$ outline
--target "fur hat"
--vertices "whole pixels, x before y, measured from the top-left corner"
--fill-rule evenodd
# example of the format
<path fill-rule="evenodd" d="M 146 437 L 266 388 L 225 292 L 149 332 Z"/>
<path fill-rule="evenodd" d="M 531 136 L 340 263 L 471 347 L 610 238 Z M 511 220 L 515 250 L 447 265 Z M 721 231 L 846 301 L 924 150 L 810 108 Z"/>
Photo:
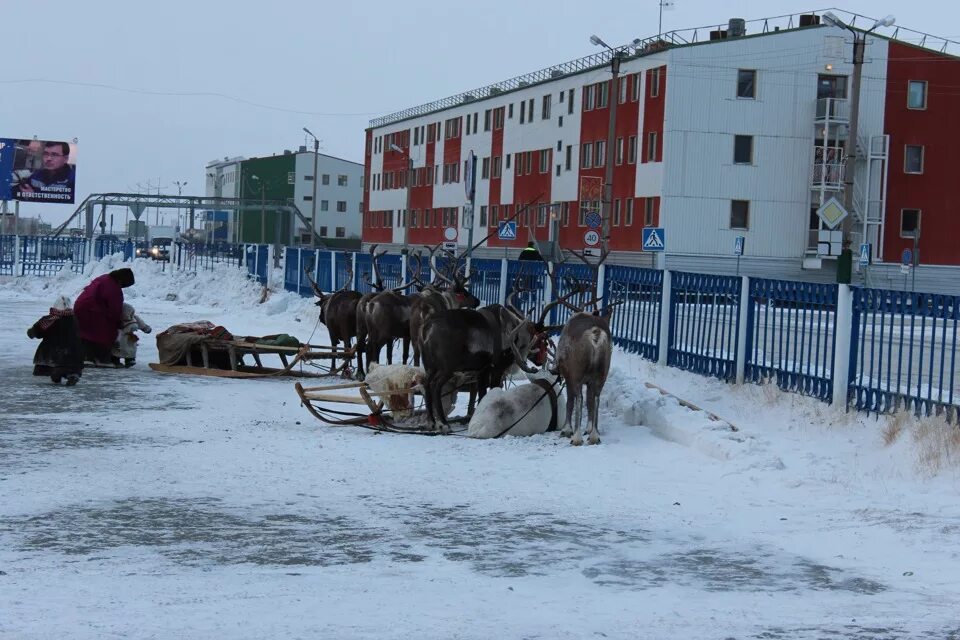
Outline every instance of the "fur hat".
<path fill-rule="evenodd" d="M 63 311 L 71 308 L 72 306 L 70 298 L 64 295 L 60 295 L 52 306 L 51 308 L 56 310 Z"/>
<path fill-rule="evenodd" d="M 125 320 L 133 317 L 135 313 L 135 310 L 132 305 L 127 303 L 122 304 L 122 316 Z"/>
<path fill-rule="evenodd" d="M 130 268 L 122 268 L 110 272 L 110 276 L 118 283 L 121 288 L 125 288 L 135 284 L 134 274 Z"/>

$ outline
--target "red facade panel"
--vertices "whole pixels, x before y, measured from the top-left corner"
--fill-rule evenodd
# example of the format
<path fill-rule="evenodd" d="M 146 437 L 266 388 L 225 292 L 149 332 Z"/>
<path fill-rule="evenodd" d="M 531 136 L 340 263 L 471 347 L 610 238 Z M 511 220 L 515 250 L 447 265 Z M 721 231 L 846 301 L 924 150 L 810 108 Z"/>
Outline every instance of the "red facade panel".
<path fill-rule="evenodd" d="M 890 137 L 886 216 L 882 256 L 885 261 L 897 261 L 903 249 L 912 248 L 913 238 L 904 238 L 901 227 L 903 211 L 920 210 L 919 258 L 925 264 L 958 265 L 960 260 L 956 239 L 960 233 L 960 192 L 957 187 L 957 163 L 953 153 L 960 145 L 960 66 L 959 59 L 892 41 L 889 45 L 884 130 Z M 920 173 L 908 173 L 905 161 L 906 145 L 922 147 L 922 169 Z M 923 108 L 909 108 L 908 103 L 908 88 L 911 81 L 926 82 Z"/>
<path fill-rule="evenodd" d="M 409 220 L 410 226 L 408 237 L 411 245 L 435 245 L 442 241 L 442 230 L 427 226 L 426 217 L 433 206 L 434 180 L 434 167 L 436 163 L 436 135 L 429 137 L 424 147 L 424 167 L 417 169 L 417 178 L 411 192 L 410 203 L 410 212 L 416 212 L 416 218 L 411 215 Z M 425 133 L 428 128 L 424 127 Z"/>

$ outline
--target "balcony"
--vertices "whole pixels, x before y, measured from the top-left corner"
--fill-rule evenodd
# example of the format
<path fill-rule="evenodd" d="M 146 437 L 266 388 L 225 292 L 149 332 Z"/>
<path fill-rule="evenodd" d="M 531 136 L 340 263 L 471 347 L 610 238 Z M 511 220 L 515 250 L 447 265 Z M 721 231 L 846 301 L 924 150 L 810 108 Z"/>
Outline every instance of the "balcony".
<path fill-rule="evenodd" d="M 844 124 L 849 123 L 850 113 L 849 101 L 845 99 L 833 98 L 821 98 L 817 100 L 816 107 L 815 123 L 821 123 Z"/>
<path fill-rule="evenodd" d="M 813 189 L 819 190 L 838 191 L 842 190 L 844 185 L 846 153 L 844 147 L 816 147 L 811 185 Z"/>

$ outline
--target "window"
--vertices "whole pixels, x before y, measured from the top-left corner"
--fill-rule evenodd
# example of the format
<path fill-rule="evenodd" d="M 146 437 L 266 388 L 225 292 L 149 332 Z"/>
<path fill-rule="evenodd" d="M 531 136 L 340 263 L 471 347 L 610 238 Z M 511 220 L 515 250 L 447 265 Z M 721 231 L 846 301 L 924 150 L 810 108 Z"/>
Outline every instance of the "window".
<path fill-rule="evenodd" d="M 578 218 L 578 226 L 582 227 L 586 226 L 585 219 L 589 203 L 588 201 L 581 201 L 579 213 Z"/>
<path fill-rule="evenodd" d="M 528 121 L 533 123 L 534 117 L 535 100 L 531 97 L 528 102 Z"/>
<path fill-rule="evenodd" d="M 592 168 L 593 152 L 593 147 L 592 143 L 583 143 L 582 148 L 581 168 Z"/>
<path fill-rule="evenodd" d="M 628 77 L 623 76 L 618 79 L 618 85 L 619 89 L 618 94 L 618 104 L 622 104 L 627 101 L 628 91 Z"/>
<path fill-rule="evenodd" d="M 513 119 L 513 103 L 508 104 L 508 113 L 507 115 L 509 119 Z"/>
<path fill-rule="evenodd" d="M 563 116 L 559 116 L 558 119 L 558 127 L 563 127 Z"/>
<path fill-rule="evenodd" d="M 304 201 L 312 201 L 313 199 L 313 197 L 309 195 L 302 196 Z"/>
<path fill-rule="evenodd" d="M 627 198 L 626 203 L 625 226 L 633 226 L 634 206 L 634 198 Z"/>
<path fill-rule="evenodd" d="M 312 175 L 305 175 L 304 178 L 305 181 L 314 181 L 314 176 Z"/>
<path fill-rule="evenodd" d="M 756 99 L 756 70 L 748 69 L 739 69 L 737 73 L 737 98 Z"/>
<path fill-rule="evenodd" d="M 567 98 L 568 100 L 568 109 L 567 113 L 571 115 L 574 111 L 574 97 L 575 91 L 572 87 L 568 92 Z"/>
<path fill-rule="evenodd" d="M 539 171 L 542 175 L 548 173 L 549 169 L 549 164 L 551 149 L 544 149 L 539 152 Z"/>
<path fill-rule="evenodd" d="M 923 174 L 923 163 L 924 147 L 917 145 L 905 145 L 905 151 L 904 172 L 910 174 Z"/>
<path fill-rule="evenodd" d="M 502 129 L 504 125 L 504 107 L 499 108 L 494 110 L 493 115 L 494 129 L 497 130 Z"/>
<path fill-rule="evenodd" d="M 500 156 L 496 156 L 493 158 L 492 169 L 492 178 L 497 179 L 501 177 L 501 164 L 502 160 Z M 509 155 L 508 157 L 508 164 L 509 162 Z"/>
<path fill-rule="evenodd" d="M 545 120 L 550 118 L 551 112 L 551 95 L 545 95 L 542 99 L 542 111 L 541 118 Z"/>
<path fill-rule="evenodd" d="M 846 99 L 847 76 L 819 74 L 818 78 L 817 95 L 817 99 L 827 98 Z"/>
<path fill-rule="evenodd" d="M 637 136 L 631 136 L 628 139 L 627 164 L 635 164 L 637 159 Z"/>
<path fill-rule="evenodd" d="M 419 128 L 417 127 L 418 128 L 414 128 L 414 140 L 413 144 L 415 145 L 419 145 Z"/>
<path fill-rule="evenodd" d="M 487 109 L 484 114 L 484 131 L 490 131 L 492 124 L 492 109 Z"/>
<path fill-rule="evenodd" d="M 570 172 L 572 163 L 572 145 L 567 145 L 565 155 L 565 170 Z"/>
<path fill-rule="evenodd" d="M 537 227 L 546 227 L 547 215 L 549 205 L 542 204 L 538 206 L 537 217 Z"/>
<path fill-rule="evenodd" d="M 489 179 L 490 173 L 490 157 L 483 157 L 481 164 L 481 179 Z"/>
<path fill-rule="evenodd" d="M 920 232 L 920 225 L 921 211 L 917 209 L 901 209 L 901 221 L 900 236 L 903 238 L 913 238 Z"/>
<path fill-rule="evenodd" d="M 520 124 L 524 124 L 525 120 L 526 108 L 525 109 L 526 104 L 523 100 L 519 104 L 520 108 L 520 112 L 519 119 Z"/>
<path fill-rule="evenodd" d="M 621 214 L 621 206 L 622 202 L 621 199 L 614 199 L 614 207 L 613 226 L 620 226 Z"/>
<path fill-rule="evenodd" d="M 583 103 L 584 101 L 583 110 L 586 111 L 594 110 L 596 85 L 589 85 L 584 87 L 583 96 Z"/>
<path fill-rule="evenodd" d="M 329 209 L 329 201 L 327 200 L 321 200 L 321 211 L 328 211 Z"/>
<path fill-rule="evenodd" d="M 473 116 L 473 128 L 472 133 L 475 134 L 477 133 L 478 125 L 478 113 L 474 113 Z"/>
<path fill-rule="evenodd" d="M 487 226 L 487 216 L 488 206 L 480 206 L 480 213 L 479 226 L 483 227 Z"/>
<path fill-rule="evenodd" d="M 609 96 L 609 83 L 605 81 L 603 82 L 597 83 L 597 108 L 605 108 L 608 106 Z"/>
<path fill-rule="evenodd" d="M 652 69 L 650 73 L 650 90 L 649 95 L 651 98 L 655 98 L 659 96 L 660 74 L 660 67 Z"/>
<path fill-rule="evenodd" d="M 338 186 L 348 186 L 348 175 L 344 175 L 340 174 L 342 175 L 338 175 Z"/>
<path fill-rule="evenodd" d="M 323 185 L 329 185 L 330 183 L 330 178 L 329 174 L 322 174 L 321 180 L 322 184 Z"/>
<path fill-rule="evenodd" d="M 640 92 L 640 73 L 635 73 L 630 76 L 631 80 L 631 101 L 635 102 L 639 100 Z"/>
<path fill-rule="evenodd" d="M 490 226 L 497 226 L 498 209 L 498 205 L 492 205 L 490 211 Z"/>
<path fill-rule="evenodd" d="M 563 227 L 569 226 L 569 202 L 563 202 L 561 208 L 561 223 Z"/>
<path fill-rule="evenodd" d="M 907 104 L 908 109 L 922 110 L 926 109 L 927 81 L 917 81 L 911 80 L 908 81 Z"/>
<path fill-rule="evenodd" d="M 749 201 L 743 200 L 731 200 L 730 223 L 729 225 L 731 229 L 749 229 Z"/>
<path fill-rule="evenodd" d="M 648 132 L 647 148 L 647 152 L 646 157 L 648 162 L 656 162 L 657 143 L 657 139 L 658 135 L 657 132 Z"/>
<path fill-rule="evenodd" d="M 734 164 L 752 164 L 753 159 L 752 156 L 753 136 L 743 135 L 734 135 Z"/>
<path fill-rule="evenodd" d="M 653 226 L 655 222 L 654 217 L 655 202 L 654 198 L 644 198 L 644 226 L 649 227 Z"/>
<path fill-rule="evenodd" d="M 557 163 L 555 173 L 556 171 L 556 176 L 559 177 L 561 176 L 562 166 L 561 164 L 558 164 Z"/>
<path fill-rule="evenodd" d="M 444 132 L 445 139 L 458 138 L 460 135 L 461 118 L 457 117 L 458 118 L 452 118 L 445 121 Z"/>
<path fill-rule="evenodd" d="M 288 172 L 287 175 L 287 183 L 290 184 L 295 184 L 295 176 L 296 176 L 295 172 Z"/>
<path fill-rule="evenodd" d="M 606 156 L 606 145 L 605 141 L 600 140 L 595 143 L 595 160 L 593 166 L 596 167 L 601 167 L 605 166 Z"/>
<path fill-rule="evenodd" d="M 344 238 L 345 236 L 345 228 L 343 227 L 336 227 L 336 237 L 339 238 Z"/>
<path fill-rule="evenodd" d="M 362 201 L 361 200 L 358 204 L 358 212 L 362 214 L 364 210 L 364 205 Z"/>
<path fill-rule="evenodd" d="M 622 165 L 624 160 L 624 140 L 622 137 L 616 139 L 615 162 L 616 165 Z"/>
<path fill-rule="evenodd" d="M 511 155 L 513 154 L 506 154 L 505 158 L 506 160 L 506 169 L 510 169 L 511 167 Z"/>
<path fill-rule="evenodd" d="M 411 221 L 410 226 L 413 228 L 417 228 L 418 226 L 419 210 L 412 210 L 410 216 Z"/>
<path fill-rule="evenodd" d="M 337 201 L 337 212 L 344 213 L 347 211 L 347 202 L 345 201 Z"/>

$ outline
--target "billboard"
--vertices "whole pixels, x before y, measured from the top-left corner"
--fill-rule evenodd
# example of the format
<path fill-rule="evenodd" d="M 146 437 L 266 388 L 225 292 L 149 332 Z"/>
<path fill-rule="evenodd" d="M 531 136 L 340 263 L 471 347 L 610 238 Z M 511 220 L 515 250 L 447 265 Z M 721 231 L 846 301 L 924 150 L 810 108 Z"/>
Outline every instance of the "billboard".
<path fill-rule="evenodd" d="M 37 202 L 74 204 L 77 144 L 58 141 L 52 141 L 0 138 L 0 200 L 15 200 Z"/>

